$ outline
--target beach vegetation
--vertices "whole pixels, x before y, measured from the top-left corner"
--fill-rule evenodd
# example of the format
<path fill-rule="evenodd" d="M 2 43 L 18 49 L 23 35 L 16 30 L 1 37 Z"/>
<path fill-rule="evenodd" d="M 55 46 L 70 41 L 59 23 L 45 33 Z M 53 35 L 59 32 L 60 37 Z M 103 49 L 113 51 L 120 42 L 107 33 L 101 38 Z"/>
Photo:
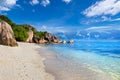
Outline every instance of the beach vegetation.
<path fill-rule="evenodd" d="M 25 41 L 28 37 L 27 31 L 22 27 L 20 26 L 16 26 L 18 27 L 13 27 L 14 34 L 17 41 Z"/>
<path fill-rule="evenodd" d="M 35 28 L 32 26 L 28 24 L 22 24 L 20 25 L 13 22 L 6 16 L 4 15 L 0 15 L 0 20 L 2 20 L 6 22 L 11 25 L 12 28 L 16 39 L 18 41 L 25 41 L 28 37 L 27 31 L 28 32 L 30 30 L 32 30 L 35 36 L 39 37 L 40 38 L 44 38 L 46 33 L 48 32 L 44 31 L 46 32 L 38 31 L 37 32 L 36 28 Z"/>
<path fill-rule="evenodd" d="M 35 35 L 40 38 L 44 38 L 46 33 L 47 33 L 47 31 L 43 32 L 42 31 L 39 31 L 35 32 Z"/>

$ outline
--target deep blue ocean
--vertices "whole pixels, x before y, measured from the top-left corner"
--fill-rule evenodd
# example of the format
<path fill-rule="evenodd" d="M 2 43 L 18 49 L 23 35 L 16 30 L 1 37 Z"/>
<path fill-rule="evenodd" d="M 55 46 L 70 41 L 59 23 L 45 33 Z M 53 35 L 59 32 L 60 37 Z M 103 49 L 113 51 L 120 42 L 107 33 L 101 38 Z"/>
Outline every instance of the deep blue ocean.
<path fill-rule="evenodd" d="M 116 41 L 101 40 L 97 41 L 99 40 L 75 40 L 75 43 L 73 44 L 55 44 L 47 45 L 48 48 L 48 45 L 50 49 L 58 54 L 62 56 L 70 58 L 71 60 L 75 60 L 80 63 L 86 66 L 90 69 L 100 73 L 104 73 L 107 74 L 112 77 L 116 80 L 120 80 L 120 41 Z"/>

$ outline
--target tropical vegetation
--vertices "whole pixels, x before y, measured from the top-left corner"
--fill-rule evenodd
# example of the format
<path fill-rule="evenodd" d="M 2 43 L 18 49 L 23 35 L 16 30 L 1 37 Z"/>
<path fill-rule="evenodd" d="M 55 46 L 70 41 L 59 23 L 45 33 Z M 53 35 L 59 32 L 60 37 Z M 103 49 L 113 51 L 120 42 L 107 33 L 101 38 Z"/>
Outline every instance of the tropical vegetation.
<path fill-rule="evenodd" d="M 36 28 L 35 28 L 32 26 L 28 24 L 26 24 L 20 25 L 13 22 L 6 16 L 4 15 L 0 15 L 0 20 L 2 20 L 6 22 L 11 25 L 12 28 L 16 39 L 18 41 L 25 41 L 28 37 L 27 31 L 28 32 L 30 30 L 32 30 L 33 31 L 35 36 L 41 38 L 43 38 L 47 32 L 37 31 Z"/>

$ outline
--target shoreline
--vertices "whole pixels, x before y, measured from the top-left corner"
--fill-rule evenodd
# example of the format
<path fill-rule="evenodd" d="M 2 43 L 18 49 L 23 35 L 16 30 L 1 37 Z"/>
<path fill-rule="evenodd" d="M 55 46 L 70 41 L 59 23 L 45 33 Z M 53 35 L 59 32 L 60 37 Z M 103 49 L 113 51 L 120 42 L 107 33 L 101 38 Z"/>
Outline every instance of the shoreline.
<path fill-rule="evenodd" d="M 10 80 L 8 79 L 13 80 L 54 80 L 54 76 L 49 73 L 46 72 L 44 62 L 43 64 L 44 58 L 42 57 L 41 56 L 37 50 L 37 49 L 41 47 L 33 43 L 26 43 L 18 42 L 19 46 L 17 47 L 12 47 L 0 45 L 0 80 Z"/>
<path fill-rule="evenodd" d="M 46 47 L 41 47 L 39 51 L 41 56 L 45 58 L 45 59 L 44 63 L 46 68 L 45 68 L 47 72 L 52 73 L 50 74 L 54 75 L 56 80 L 114 80 L 113 78 L 105 74 L 101 74 L 92 70 L 88 68 L 84 65 L 83 64 L 79 64 L 71 60 L 59 55 L 60 54 L 57 54 L 54 52 L 50 50 Z M 43 53 L 45 54 L 42 54 Z"/>
<path fill-rule="evenodd" d="M 69 59 L 59 55 L 54 52 L 46 47 L 40 46 L 38 44 L 30 43 L 24 43 L 18 42 L 19 46 L 17 47 L 11 47 L 0 45 L 0 80 L 10 80 L 8 79 L 15 80 L 115 80 L 110 77 L 106 75 L 102 74 L 100 74 L 87 68 L 82 64 L 78 65 L 79 64 Z"/>

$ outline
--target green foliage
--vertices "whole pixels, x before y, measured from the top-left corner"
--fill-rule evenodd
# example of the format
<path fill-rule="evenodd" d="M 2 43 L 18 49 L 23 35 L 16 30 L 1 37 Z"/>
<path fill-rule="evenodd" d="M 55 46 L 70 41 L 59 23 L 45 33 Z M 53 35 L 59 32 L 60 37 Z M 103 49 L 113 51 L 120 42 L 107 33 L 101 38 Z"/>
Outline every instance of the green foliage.
<path fill-rule="evenodd" d="M 34 33 L 38 31 L 32 26 L 28 24 L 24 24 L 23 26 L 22 24 L 23 28 L 25 28 L 26 31 L 32 30 Z"/>
<path fill-rule="evenodd" d="M 18 27 L 14 27 L 13 29 L 15 37 L 17 41 L 25 41 L 28 37 L 27 31 L 22 27 L 20 26 L 16 26 Z"/>
<path fill-rule="evenodd" d="M 46 33 L 48 32 L 44 32 L 38 31 L 32 26 L 28 24 L 18 25 L 14 23 L 7 17 L 3 15 L 0 15 L 0 20 L 6 21 L 9 25 L 10 24 L 13 30 L 15 37 L 17 41 L 25 41 L 28 37 L 27 31 L 28 32 L 30 30 L 31 30 L 35 33 L 33 34 L 40 38 L 44 38 Z"/>
<path fill-rule="evenodd" d="M 12 23 L 12 21 L 7 17 L 3 15 L 0 15 L 0 20 L 4 20 L 5 21 L 9 24 L 11 25 Z"/>
<path fill-rule="evenodd" d="M 11 25 L 12 28 L 17 26 L 16 25 L 16 24 L 12 22 L 9 18 L 4 15 L 0 15 L 0 20 L 2 20 L 6 22 Z"/>
<path fill-rule="evenodd" d="M 35 35 L 40 38 L 44 38 L 46 33 L 48 32 L 43 32 L 39 31 L 41 32 L 35 32 Z"/>

